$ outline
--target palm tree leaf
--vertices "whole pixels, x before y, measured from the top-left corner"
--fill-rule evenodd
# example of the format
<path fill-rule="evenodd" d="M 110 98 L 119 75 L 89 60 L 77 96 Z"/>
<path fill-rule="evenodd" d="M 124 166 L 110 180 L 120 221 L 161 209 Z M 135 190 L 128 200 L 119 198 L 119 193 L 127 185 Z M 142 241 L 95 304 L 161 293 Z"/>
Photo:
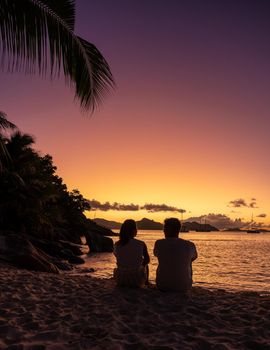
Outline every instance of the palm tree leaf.
<path fill-rule="evenodd" d="M 5 113 L 0 111 L 0 172 L 2 172 L 4 167 L 4 163 L 6 163 L 8 166 L 11 162 L 11 158 L 9 153 L 6 147 L 6 143 L 5 140 L 6 140 L 1 132 L 1 128 L 2 130 L 11 129 L 16 129 L 16 125 L 7 120 L 6 117 Z"/>
<path fill-rule="evenodd" d="M 74 46 L 73 57 L 67 57 L 65 69 L 66 69 L 65 74 L 67 75 L 72 74 L 72 80 L 76 82 L 76 96 L 80 99 L 82 107 L 86 109 L 93 109 L 102 102 L 102 98 L 109 92 L 110 88 L 114 86 L 113 76 L 112 75 L 108 64 L 101 53 L 94 45 L 79 37 L 77 37 L 79 45 Z M 73 65 L 75 61 L 77 64 Z"/>
<path fill-rule="evenodd" d="M 79 99 L 82 108 L 93 110 L 97 107 L 103 97 L 114 84 L 113 78 L 107 62 L 95 46 L 80 38 L 75 35 L 72 29 L 74 25 L 72 18 L 72 11 L 73 1 L 62 0 L 58 2 L 51 0 L 0 0 L 0 38 L 2 42 L 2 51 L 4 56 L 12 57 L 4 67 L 9 71 L 18 71 L 23 70 L 28 73 L 36 73 L 45 74 L 50 66 L 50 73 L 52 77 L 59 76 L 62 69 L 68 82 L 75 85 L 75 97 Z"/>
<path fill-rule="evenodd" d="M 3 55 L 7 54 L 10 58 L 7 67 L 9 71 L 20 70 L 24 70 L 28 73 L 34 73 L 37 71 L 40 73 L 45 73 L 47 69 L 48 59 L 48 38 L 53 40 L 61 45 L 60 39 L 62 39 L 58 32 L 59 26 L 65 27 L 69 31 L 73 32 L 75 15 L 74 1 L 68 0 L 52 1 L 54 0 L 0 0 L 0 25 Z M 53 72 L 55 68 L 60 69 L 54 65 L 55 61 L 51 61 Z M 58 57 L 59 62 L 61 63 L 61 57 Z"/>
<path fill-rule="evenodd" d="M 37 2 L 45 4 L 42 6 L 46 7 L 51 10 L 57 15 L 67 24 L 70 29 L 70 30 L 74 31 L 75 21 L 75 1 L 73 0 L 44 0 L 36 1 L 32 0 L 32 2 Z"/>
<path fill-rule="evenodd" d="M 0 173 L 2 172 L 6 165 L 9 165 L 11 161 L 10 155 L 6 147 L 5 139 L 0 135 Z"/>
<path fill-rule="evenodd" d="M 0 132 L 2 128 L 3 129 L 15 129 L 16 127 L 16 125 L 6 119 L 6 115 L 5 113 L 0 111 Z"/>
<path fill-rule="evenodd" d="M 19 131 L 15 131 L 10 137 L 8 144 L 8 146 L 11 151 L 10 153 L 16 152 L 22 152 L 23 149 L 24 151 L 32 146 L 35 142 L 34 137 L 28 134 L 23 134 Z"/>

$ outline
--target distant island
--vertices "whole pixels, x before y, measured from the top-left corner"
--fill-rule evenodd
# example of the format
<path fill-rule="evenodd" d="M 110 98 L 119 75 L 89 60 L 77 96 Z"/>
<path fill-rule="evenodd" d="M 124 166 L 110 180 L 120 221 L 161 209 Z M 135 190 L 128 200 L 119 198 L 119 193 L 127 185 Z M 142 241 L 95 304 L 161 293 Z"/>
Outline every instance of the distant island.
<path fill-rule="evenodd" d="M 146 218 L 141 219 L 143 220 L 137 221 L 137 228 L 141 230 L 162 230 L 164 225 L 159 222 L 155 222 L 154 220 L 152 220 Z"/>
<path fill-rule="evenodd" d="M 219 229 L 209 224 L 202 224 L 194 221 L 192 222 L 184 222 L 182 226 L 184 230 L 191 231 L 206 232 L 219 231 Z"/>
<path fill-rule="evenodd" d="M 110 221 L 105 219 L 99 218 L 94 219 L 92 220 L 97 223 L 97 224 L 106 228 L 113 229 L 120 229 L 121 225 L 121 223 L 114 221 Z"/>
<path fill-rule="evenodd" d="M 147 219 L 148 218 L 143 218 L 142 220 L 136 221 L 138 229 L 143 230 L 161 230 L 163 229 L 163 225 L 160 223 L 153 220 Z M 99 225 L 109 229 L 117 229 L 119 230 L 121 226 L 121 223 L 114 221 L 110 221 L 105 219 L 97 218 L 92 221 L 96 222 Z"/>
<path fill-rule="evenodd" d="M 197 222 L 193 221 L 195 222 L 184 222 L 182 228 L 183 226 L 183 231 L 198 231 L 202 232 L 219 231 L 219 229 L 209 224 L 201 224 Z M 137 225 L 138 229 L 143 230 L 162 230 L 163 228 L 163 224 L 147 218 L 144 218 L 138 221 L 137 220 Z M 109 229 L 115 229 L 119 230 L 121 226 L 121 223 L 114 221 L 110 221 L 105 219 L 99 218 L 97 218 L 92 221 L 94 221 L 99 225 L 100 225 Z"/>
<path fill-rule="evenodd" d="M 238 232 L 242 233 L 245 232 L 243 233 L 247 232 L 247 228 L 243 229 L 239 228 L 228 228 L 222 231 L 225 232 Z M 259 228 L 260 232 L 262 233 L 266 233 L 270 232 L 270 230 L 261 228 Z"/>

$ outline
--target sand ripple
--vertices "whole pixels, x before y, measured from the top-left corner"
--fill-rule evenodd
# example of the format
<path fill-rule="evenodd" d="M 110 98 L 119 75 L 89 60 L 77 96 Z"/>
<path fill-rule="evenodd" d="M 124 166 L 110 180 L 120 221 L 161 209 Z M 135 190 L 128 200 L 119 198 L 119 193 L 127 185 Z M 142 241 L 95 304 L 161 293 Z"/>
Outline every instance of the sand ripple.
<path fill-rule="evenodd" d="M 135 350 L 208 349 L 220 350 L 233 349 L 270 349 L 270 296 L 251 292 L 231 293 L 221 290 L 209 290 L 197 287 L 193 289 L 189 297 L 183 296 L 176 293 L 166 294 L 152 288 L 140 290 L 128 290 L 116 288 L 112 280 L 101 280 L 86 276 L 54 275 L 43 273 L 35 273 L 0 266 L 0 349 L 21 350 L 101 349 L 116 350 L 120 349 Z"/>

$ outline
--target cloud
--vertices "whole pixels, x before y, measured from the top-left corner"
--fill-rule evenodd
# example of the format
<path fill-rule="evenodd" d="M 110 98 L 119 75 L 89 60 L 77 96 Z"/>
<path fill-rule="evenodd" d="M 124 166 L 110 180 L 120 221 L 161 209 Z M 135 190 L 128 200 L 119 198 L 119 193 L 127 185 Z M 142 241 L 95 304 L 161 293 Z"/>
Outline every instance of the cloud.
<path fill-rule="evenodd" d="M 233 220 L 226 215 L 224 214 L 219 214 L 209 213 L 209 214 L 196 217 L 191 217 L 185 220 L 186 221 L 194 221 L 203 223 L 205 222 L 218 228 L 219 229 L 237 228 L 241 228 L 245 227 L 250 223 L 244 221 L 240 218 Z"/>
<path fill-rule="evenodd" d="M 115 202 L 111 204 L 112 203 L 108 202 L 102 203 L 94 199 L 88 201 L 91 207 L 91 210 L 97 210 L 106 211 L 110 210 L 123 211 L 137 211 L 139 210 L 139 206 L 134 204 L 122 204 Z"/>
<path fill-rule="evenodd" d="M 108 202 L 102 203 L 94 199 L 92 200 L 88 200 L 89 203 L 91 207 L 91 210 L 97 210 L 106 211 L 110 210 L 121 211 L 132 211 L 145 210 L 151 213 L 156 212 L 177 212 L 182 213 L 187 212 L 185 211 L 187 210 L 167 205 L 165 204 L 160 204 L 146 203 L 145 205 L 141 206 L 131 203 L 133 204 L 123 204 L 116 202 L 112 203 Z"/>
<path fill-rule="evenodd" d="M 138 211 L 140 209 L 139 206 L 140 205 L 132 204 L 133 203 L 126 205 L 124 204 L 114 203 L 114 206 L 115 210 L 126 211 Z"/>
<path fill-rule="evenodd" d="M 257 203 L 255 198 L 252 198 L 250 203 L 249 203 L 248 207 L 253 208 L 258 208 Z"/>
<path fill-rule="evenodd" d="M 263 213 L 258 215 L 255 217 L 264 218 L 267 216 L 267 215 Z"/>
<path fill-rule="evenodd" d="M 144 209 L 148 211 L 149 212 L 174 212 L 185 213 L 186 211 L 185 209 L 177 208 L 178 207 L 169 206 L 165 204 L 156 204 L 148 203 L 146 204 L 139 209 Z"/>
<path fill-rule="evenodd" d="M 233 200 L 229 202 L 229 206 L 236 208 L 239 207 L 246 207 L 248 206 L 245 200 L 243 199 L 235 199 L 237 200 Z"/>
<path fill-rule="evenodd" d="M 248 204 L 247 201 L 244 199 L 240 198 L 238 199 L 237 199 L 230 201 L 228 206 L 231 207 L 237 208 L 242 207 L 254 208 L 258 208 L 257 203 L 257 202 L 256 198 L 251 198 L 250 202 Z"/>

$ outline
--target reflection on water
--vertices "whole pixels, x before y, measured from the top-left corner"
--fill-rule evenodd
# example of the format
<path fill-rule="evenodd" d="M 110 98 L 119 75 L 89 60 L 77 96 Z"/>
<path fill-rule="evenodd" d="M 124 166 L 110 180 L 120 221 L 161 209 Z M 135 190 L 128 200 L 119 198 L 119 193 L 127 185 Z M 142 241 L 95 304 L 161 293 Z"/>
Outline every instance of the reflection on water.
<path fill-rule="evenodd" d="M 270 274 L 269 270 L 270 252 L 270 234 L 263 233 L 255 236 L 251 234 L 231 232 L 229 233 L 207 233 L 191 232 L 182 234 L 182 238 L 190 240 L 196 244 L 199 257 L 193 264 L 193 277 L 195 285 L 205 286 L 209 288 L 223 288 L 229 290 L 251 290 L 265 292 L 270 292 Z M 102 278 L 110 278 L 115 264 L 115 259 L 113 253 L 99 253 L 88 256 L 84 256 L 86 263 L 84 267 L 92 267 L 95 269 L 94 276 Z M 155 273 L 157 266 L 157 260 L 153 255 L 153 250 L 154 242 L 158 239 L 163 238 L 163 231 L 139 231 L 137 238 L 145 241 L 148 248 L 151 260 L 150 265 L 150 280 L 155 281 Z"/>

